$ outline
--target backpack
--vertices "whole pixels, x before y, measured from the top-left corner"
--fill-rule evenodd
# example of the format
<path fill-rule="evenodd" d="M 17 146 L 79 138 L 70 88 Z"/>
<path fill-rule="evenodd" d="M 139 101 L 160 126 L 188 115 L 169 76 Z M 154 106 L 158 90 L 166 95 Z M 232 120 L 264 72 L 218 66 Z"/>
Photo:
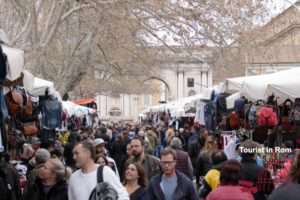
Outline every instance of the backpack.
<path fill-rule="evenodd" d="M 273 108 L 263 106 L 258 112 L 257 121 L 257 122 L 259 126 L 264 127 L 275 127 L 278 123 L 278 119 L 277 115 L 273 110 Z"/>
<path fill-rule="evenodd" d="M 4 53 L 2 48 L 0 44 L 0 82 L 1 82 L 5 81 L 7 73 L 7 57 L 5 53 Z"/>
<path fill-rule="evenodd" d="M 236 112 L 232 112 L 231 114 L 230 112 L 229 119 L 230 128 L 233 129 L 239 129 L 240 127 L 240 120 L 238 114 Z"/>
<path fill-rule="evenodd" d="M 118 200 L 118 194 L 116 190 L 108 183 L 103 181 L 103 170 L 104 166 L 100 166 L 97 170 L 97 184 L 95 188 L 93 190 L 89 198 L 89 200 Z"/>

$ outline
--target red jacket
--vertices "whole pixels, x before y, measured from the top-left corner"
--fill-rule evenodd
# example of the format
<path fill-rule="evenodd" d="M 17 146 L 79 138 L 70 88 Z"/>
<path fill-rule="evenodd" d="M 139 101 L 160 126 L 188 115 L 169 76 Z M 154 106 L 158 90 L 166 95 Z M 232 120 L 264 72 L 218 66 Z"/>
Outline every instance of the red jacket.
<path fill-rule="evenodd" d="M 222 185 L 218 187 L 217 188 L 217 189 L 213 191 L 207 196 L 206 200 L 254 200 L 253 195 L 248 192 L 242 187 L 237 185 L 238 186 L 226 185 Z"/>

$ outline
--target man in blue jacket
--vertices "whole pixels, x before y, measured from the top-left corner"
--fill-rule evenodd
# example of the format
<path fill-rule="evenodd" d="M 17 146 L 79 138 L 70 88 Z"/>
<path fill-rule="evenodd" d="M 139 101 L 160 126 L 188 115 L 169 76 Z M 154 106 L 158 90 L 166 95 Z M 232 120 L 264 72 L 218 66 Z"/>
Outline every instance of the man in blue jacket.
<path fill-rule="evenodd" d="M 163 174 L 153 177 L 150 183 L 146 194 L 147 200 L 198 200 L 197 194 L 192 182 L 183 173 L 176 171 L 176 152 L 170 148 L 165 148 L 161 153 L 161 165 L 163 172 Z"/>

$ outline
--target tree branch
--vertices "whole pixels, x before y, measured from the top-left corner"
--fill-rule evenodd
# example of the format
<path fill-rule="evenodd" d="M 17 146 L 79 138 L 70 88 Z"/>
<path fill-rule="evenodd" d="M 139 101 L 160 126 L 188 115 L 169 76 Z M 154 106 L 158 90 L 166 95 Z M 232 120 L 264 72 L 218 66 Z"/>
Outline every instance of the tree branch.
<path fill-rule="evenodd" d="M 64 9 L 66 4 L 66 0 L 62 0 L 59 11 L 58 12 L 57 17 L 53 24 L 53 26 L 52 26 L 46 39 L 46 41 L 43 41 L 45 42 L 40 45 L 42 46 L 47 46 L 54 36 L 58 27 L 60 24 L 60 19 L 63 14 Z"/>
<path fill-rule="evenodd" d="M 49 31 L 50 22 L 54 15 L 56 8 L 56 4 L 57 6 L 56 2 L 58 1 L 52 1 L 51 9 L 50 10 L 48 15 L 47 20 L 45 23 L 44 29 L 44 33 L 42 34 L 41 41 L 45 41 L 46 39 L 47 33 L 49 32 L 48 29 Z"/>
<path fill-rule="evenodd" d="M 26 22 L 22 29 L 11 42 L 10 46 L 11 44 L 11 46 L 15 46 L 17 41 L 18 41 L 25 32 L 28 31 L 29 27 L 30 27 L 30 23 L 32 19 L 32 15 L 30 13 L 27 18 Z"/>
<path fill-rule="evenodd" d="M 77 6 L 72 8 L 64 14 L 62 16 L 60 20 L 61 22 L 63 21 L 71 15 L 76 12 L 82 9 L 87 8 L 96 8 L 96 6 L 91 4 L 81 4 Z"/>

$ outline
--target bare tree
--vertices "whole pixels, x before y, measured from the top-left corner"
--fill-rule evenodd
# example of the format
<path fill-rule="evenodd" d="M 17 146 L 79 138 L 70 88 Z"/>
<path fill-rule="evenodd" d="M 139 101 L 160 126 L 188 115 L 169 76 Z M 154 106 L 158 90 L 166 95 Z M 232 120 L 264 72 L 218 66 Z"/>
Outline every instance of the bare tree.
<path fill-rule="evenodd" d="M 62 94 L 75 89 L 84 83 L 94 90 L 83 90 L 92 93 L 98 91 L 112 90 L 116 92 L 128 92 L 137 91 L 145 77 L 150 76 L 159 72 L 158 68 L 164 56 L 155 51 L 149 50 L 148 46 L 164 46 L 173 54 L 179 53 L 173 45 L 181 45 L 191 54 L 188 50 L 195 45 L 209 45 L 221 47 L 226 47 L 244 31 L 252 28 L 256 17 L 264 15 L 265 10 L 263 0 L 181 0 L 47 0 L 0 0 L 1 5 L 0 12 L 0 24 L 9 36 L 10 40 L 9 45 L 15 46 L 25 50 L 26 56 L 26 68 L 30 69 L 34 74 L 54 81 Z"/>

